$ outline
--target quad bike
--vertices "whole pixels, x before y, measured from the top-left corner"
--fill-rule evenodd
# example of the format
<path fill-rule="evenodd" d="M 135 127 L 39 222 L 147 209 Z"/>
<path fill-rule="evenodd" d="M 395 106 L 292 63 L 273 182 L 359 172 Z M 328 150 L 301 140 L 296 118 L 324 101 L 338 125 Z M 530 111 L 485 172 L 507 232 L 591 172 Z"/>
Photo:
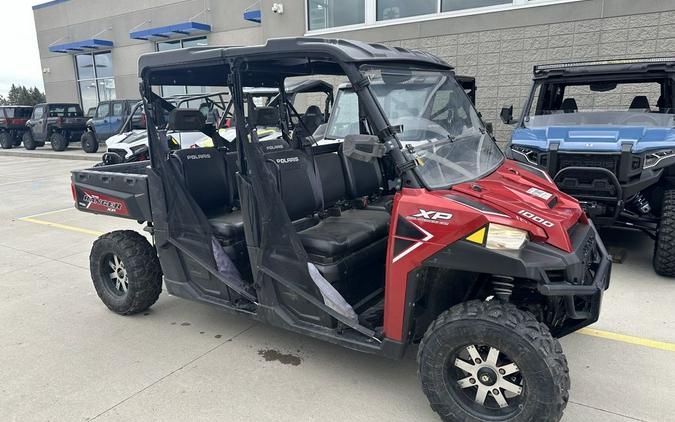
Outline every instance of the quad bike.
<path fill-rule="evenodd" d="M 100 299 L 121 316 L 142 312 L 158 300 L 163 284 L 172 295 L 209 304 L 222 310 L 367 353 L 400 359 L 408 348 L 417 343 L 420 381 L 431 405 L 444 421 L 560 421 L 567 402 L 570 383 L 567 362 L 557 339 L 597 321 L 603 292 L 609 285 L 611 263 L 602 242 L 576 200 L 560 192 L 548 176 L 538 168 L 504 159 L 448 64 L 429 54 L 353 41 L 298 38 L 269 40 L 265 46 L 186 49 L 142 55 L 138 65 L 149 130 L 150 162 L 120 164 L 72 172 L 74 199 L 78 210 L 140 221 L 152 236 L 152 244 L 136 231 L 113 231 L 95 241 L 90 256 L 91 276 Z M 236 129 L 235 146 L 226 148 L 217 137 L 214 146 L 171 151 L 156 121 L 167 109 L 173 129 L 213 132 L 198 109 L 173 109 L 153 92 L 153 85 L 188 85 L 194 81 L 206 86 L 227 86 L 232 94 Z M 303 119 L 293 119 L 284 90 L 287 77 L 347 76 L 357 100 L 334 109 L 330 119 L 356 128 L 339 142 L 318 146 L 311 136 L 297 136 Z M 281 97 L 279 107 L 251 107 L 243 87 L 278 87 Z M 282 121 L 278 148 L 264 148 L 255 128 L 277 120 Z"/>

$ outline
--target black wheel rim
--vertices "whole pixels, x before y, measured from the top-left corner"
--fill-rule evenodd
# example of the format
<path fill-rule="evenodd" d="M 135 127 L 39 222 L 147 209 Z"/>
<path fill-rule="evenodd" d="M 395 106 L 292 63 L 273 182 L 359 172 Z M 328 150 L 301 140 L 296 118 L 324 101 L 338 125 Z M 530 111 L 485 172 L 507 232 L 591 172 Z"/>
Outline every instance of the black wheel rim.
<path fill-rule="evenodd" d="M 102 257 L 102 261 L 100 266 L 101 278 L 106 289 L 112 294 L 116 296 L 123 297 L 127 294 L 129 286 L 129 278 L 127 270 L 121 258 L 114 253 L 110 253 Z"/>
<path fill-rule="evenodd" d="M 497 348 L 486 345 L 467 344 L 455 349 L 447 358 L 444 372 L 446 389 L 467 412 L 482 420 L 492 420 L 496 421 L 510 419 L 521 411 L 526 398 L 526 389 L 525 380 L 517 364 L 504 353 Z"/>

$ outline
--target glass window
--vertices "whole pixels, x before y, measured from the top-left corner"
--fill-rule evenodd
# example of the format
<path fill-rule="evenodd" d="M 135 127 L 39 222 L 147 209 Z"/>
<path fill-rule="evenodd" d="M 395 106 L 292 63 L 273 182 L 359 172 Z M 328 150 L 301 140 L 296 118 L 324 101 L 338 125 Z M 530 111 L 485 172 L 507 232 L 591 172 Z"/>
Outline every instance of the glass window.
<path fill-rule="evenodd" d="M 115 102 L 113 105 L 112 115 L 116 117 L 119 117 L 124 115 L 124 103 L 122 102 Z"/>
<path fill-rule="evenodd" d="M 43 117 L 44 111 L 44 106 L 40 106 L 42 107 L 36 107 L 34 110 L 32 119 L 39 119 Z"/>
<path fill-rule="evenodd" d="M 100 101 L 113 100 L 116 98 L 115 91 L 115 82 L 113 76 L 112 54 L 109 52 L 81 54 L 75 56 L 76 65 L 77 69 L 78 83 L 80 90 L 80 102 L 83 108 L 87 110 L 92 107 L 96 107 Z"/>
<path fill-rule="evenodd" d="M 348 135 L 360 134 L 359 126 L 358 101 L 357 95 L 354 91 L 348 90 L 340 90 L 327 128 L 326 135 L 326 139 L 343 139 Z"/>
<path fill-rule="evenodd" d="M 167 41 L 157 43 L 157 51 L 165 51 L 191 47 L 206 46 L 208 45 L 207 36 L 195 38 Z M 177 95 L 183 95 L 193 93 L 202 93 L 207 91 L 204 87 L 169 86 L 161 86 L 161 96 L 165 97 Z"/>
<path fill-rule="evenodd" d="M 96 84 L 96 80 L 88 80 L 79 82 L 80 94 L 80 101 L 83 108 L 88 109 L 92 107 L 96 107 L 98 103 Z"/>
<path fill-rule="evenodd" d="M 206 37 L 199 37 L 201 38 L 196 38 L 182 41 L 182 48 L 206 46 L 208 45 Z"/>
<path fill-rule="evenodd" d="M 157 51 L 163 51 L 179 49 L 181 48 L 181 44 L 180 40 L 177 40 L 173 41 L 161 42 L 157 43 Z"/>
<path fill-rule="evenodd" d="M 84 54 L 80 55 L 76 55 L 75 57 L 78 75 L 78 79 L 91 79 L 95 78 L 94 64 L 92 55 L 88 54 Z"/>
<path fill-rule="evenodd" d="M 513 0 L 441 0 L 441 11 L 444 12 L 483 7 L 496 5 L 503 4 L 513 4 Z"/>
<path fill-rule="evenodd" d="M 111 52 L 107 52 L 103 53 L 93 54 L 96 70 L 96 77 L 99 78 L 108 77 L 112 77 L 113 75 L 112 57 Z"/>
<path fill-rule="evenodd" d="M 98 118 L 103 118 L 108 116 L 110 111 L 110 104 L 108 103 L 100 103 L 98 106 L 96 114 L 97 119 Z"/>
<path fill-rule="evenodd" d="M 377 0 L 377 21 L 429 14 L 437 13 L 438 0 L 418 0 L 414 1 L 404 0 Z"/>
<path fill-rule="evenodd" d="M 335 27 L 365 23 L 365 0 L 308 0 L 308 24 L 309 30 L 317 30 Z"/>
<path fill-rule="evenodd" d="M 99 101 L 108 101 L 116 99 L 115 86 L 115 82 L 114 78 L 106 78 L 104 79 L 98 79 L 97 82 Z"/>

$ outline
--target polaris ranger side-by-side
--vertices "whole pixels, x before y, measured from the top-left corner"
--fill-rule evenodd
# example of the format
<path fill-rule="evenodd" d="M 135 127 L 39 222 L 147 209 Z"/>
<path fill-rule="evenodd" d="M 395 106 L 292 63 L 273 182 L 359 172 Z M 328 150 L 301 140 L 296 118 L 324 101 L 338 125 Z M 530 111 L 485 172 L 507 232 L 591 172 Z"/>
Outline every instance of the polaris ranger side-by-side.
<path fill-rule="evenodd" d="M 63 103 L 47 103 L 34 106 L 32 115 L 26 124 L 28 129 L 23 134 L 22 138 L 24 146 L 27 150 L 33 150 L 40 146 L 44 146 L 46 142 L 50 142 L 51 146 L 54 151 L 63 151 L 68 147 L 69 143 L 79 141 L 81 136 L 86 128 L 86 119 L 79 104 Z"/>
<path fill-rule="evenodd" d="M 78 210 L 138 220 L 152 234 L 154 246 L 135 231 L 113 231 L 95 240 L 90 257 L 91 275 L 98 295 L 112 311 L 125 315 L 144 311 L 157 300 L 164 282 L 170 294 L 210 304 L 226 311 L 364 352 L 400 359 L 409 346 L 419 343 L 418 356 L 421 385 L 433 408 L 446 421 L 560 421 L 567 402 L 570 383 L 566 359 L 557 338 L 597 321 L 604 289 L 608 288 L 611 263 L 594 227 L 575 200 L 558 190 L 545 172 L 526 164 L 505 160 L 446 62 L 426 53 L 347 40 L 300 38 L 269 40 L 265 46 L 173 50 L 143 55 L 138 64 L 148 124 L 150 160 L 72 172 L 73 194 Z M 357 122 L 341 142 L 319 146 L 296 125 L 304 125 L 290 106 L 284 88 L 287 77 L 346 76 L 357 95 L 354 109 L 340 116 Z M 227 86 L 232 94 L 237 134 L 234 145 L 228 145 L 197 110 L 177 109 L 153 93 L 153 86 L 172 85 Z M 167 110 L 171 127 L 213 134 L 214 146 L 171 151 L 156 121 Z M 280 90 L 279 107 L 253 107 L 244 93 L 244 87 L 274 87 Z M 271 121 L 282 122 L 279 140 L 259 142 L 256 126 Z M 273 141 L 279 148 L 266 148 Z"/>
<path fill-rule="evenodd" d="M 547 65 L 534 67 L 534 85 L 507 152 L 516 160 L 545 168 L 561 190 L 577 198 L 598 226 L 614 226 L 640 229 L 656 240 L 653 262 L 656 273 L 675 277 L 675 59 L 653 59 L 619 60 Z M 513 120 L 511 109 L 503 109 L 503 120 L 509 123 Z"/>

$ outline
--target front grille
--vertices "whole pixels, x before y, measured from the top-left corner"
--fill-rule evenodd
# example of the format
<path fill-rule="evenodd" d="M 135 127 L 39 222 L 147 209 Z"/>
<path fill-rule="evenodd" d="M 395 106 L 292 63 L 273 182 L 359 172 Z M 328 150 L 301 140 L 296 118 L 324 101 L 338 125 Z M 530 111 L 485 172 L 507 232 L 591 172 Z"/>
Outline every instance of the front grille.
<path fill-rule="evenodd" d="M 611 155 L 599 155 L 577 154 L 558 154 L 558 171 L 568 167 L 597 167 L 606 169 L 616 174 L 618 170 L 619 156 Z"/>

